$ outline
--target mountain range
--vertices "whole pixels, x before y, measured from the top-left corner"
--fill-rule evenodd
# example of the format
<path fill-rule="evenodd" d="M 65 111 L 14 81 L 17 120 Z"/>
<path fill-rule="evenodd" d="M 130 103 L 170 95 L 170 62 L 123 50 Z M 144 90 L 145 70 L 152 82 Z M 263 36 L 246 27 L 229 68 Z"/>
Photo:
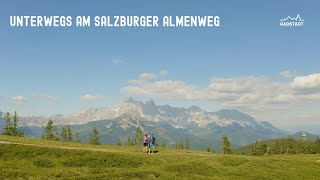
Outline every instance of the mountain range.
<path fill-rule="evenodd" d="M 262 140 L 286 136 L 287 133 L 275 127 L 266 121 L 258 121 L 249 115 L 233 109 L 223 109 L 217 112 L 207 112 L 196 106 L 192 106 L 187 108 L 172 107 L 168 105 L 158 105 L 152 100 L 144 102 L 130 98 L 125 101 L 109 108 L 93 108 L 77 113 L 65 116 L 61 115 L 57 115 L 49 117 L 20 117 L 20 126 L 25 132 L 25 136 L 40 137 L 43 131 L 43 127 L 51 117 L 60 130 L 64 124 L 69 124 L 73 132 L 78 131 L 83 142 L 88 142 L 92 128 L 96 127 L 99 131 L 102 143 L 109 143 L 116 144 L 118 137 L 125 143 L 129 135 L 134 138 L 135 129 L 139 126 L 146 132 L 154 132 L 159 144 L 165 143 L 166 145 L 173 146 L 177 143 L 184 143 L 186 136 L 191 143 L 191 148 L 196 149 L 203 149 L 207 147 L 218 149 L 221 143 L 221 137 L 225 134 L 227 134 L 234 148 L 252 143 L 258 140 Z"/>

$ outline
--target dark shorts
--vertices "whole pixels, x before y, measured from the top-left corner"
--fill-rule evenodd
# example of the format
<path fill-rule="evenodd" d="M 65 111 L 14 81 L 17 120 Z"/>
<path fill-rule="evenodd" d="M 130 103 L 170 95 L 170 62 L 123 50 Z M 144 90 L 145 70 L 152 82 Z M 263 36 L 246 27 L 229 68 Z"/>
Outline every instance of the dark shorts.
<path fill-rule="evenodd" d="M 148 146 L 148 143 L 144 143 L 144 146 Z"/>

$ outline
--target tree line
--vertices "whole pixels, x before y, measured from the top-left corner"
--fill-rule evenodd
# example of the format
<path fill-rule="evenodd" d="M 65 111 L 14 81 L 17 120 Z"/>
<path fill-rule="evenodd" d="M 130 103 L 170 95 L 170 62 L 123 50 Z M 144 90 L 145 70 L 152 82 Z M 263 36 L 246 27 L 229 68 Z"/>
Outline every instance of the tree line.
<path fill-rule="evenodd" d="M 53 120 L 49 119 L 44 129 L 43 133 L 41 137 L 42 139 L 58 141 L 63 141 L 70 142 L 81 143 L 81 140 L 78 132 L 76 131 L 74 135 L 74 137 L 70 126 L 71 125 L 67 125 L 63 127 L 62 126 L 61 132 L 58 132 L 57 126 L 55 126 Z M 18 128 L 18 126 L 19 120 L 18 115 L 16 111 L 12 114 L 10 112 L 4 113 L 3 117 L 4 119 L 3 130 L 2 135 L 13 136 L 24 137 L 24 131 Z M 98 145 L 100 144 L 100 139 L 98 131 L 96 128 L 93 128 L 92 131 L 90 138 L 89 144 L 93 144 Z"/>
<path fill-rule="evenodd" d="M 228 135 L 223 135 L 222 138 L 221 148 L 221 152 L 224 154 L 232 154 L 233 152 L 231 148 L 231 143 L 228 137 L 226 136 Z M 190 142 L 187 136 L 185 138 L 185 143 L 176 143 L 176 144 L 175 148 L 177 149 L 184 150 L 182 149 L 189 150 L 191 145 L 190 146 Z M 212 152 L 215 153 L 215 152 L 214 148 L 207 147 L 206 151 L 208 152 Z"/>
<path fill-rule="evenodd" d="M 13 115 L 9 112 L 8 112 L 4 114 L 4 118 L 3 133 L 2 133 L 3 135 L 12 136 L 24 137 L 24 132 L 18 128 L 18 124 L 19 120 L 18 119 L 18 115 L 16 111 L 13 114 Z"/>
<path fill-rule="evenodd" d="M 62 127 L 60 134 L 58 131 L 57 126 L 55 126 L 53 121 L 51 120 L 53 119 L 49 119 L 45 127 L 44 126 L 44 131 L 42 137 L 42 139 L 58 141 L 73 142 L 77 143 L 81 143 L 81 140 L 78 131 L 75 132 L 74 137 L 69 124 L 63 127 Z M 89 144 L 98 145 L 100 145 L 100 139 L 98 131 L 96 128 L 93 128 L 91 133 L 90 138 Z"/>
<path fill-rule="evenodd" d="M 255 156 L 269 155 L 274 154 L 315 154 L 320 153 L 320 141 L 319 137 L 314 141 L 308 140 L 304 140 L 302 137 L 300 141 L 295 139 L 291 136 L 287 138 L 273 140 L 275 141 L 271 144 L 262 143 L 256 142 L 252 147 L 251 153 Z"/>
<path fill-rule="evenodd" d="M 222 138 L 221 148 L 221 152 L 224 154 L 232 154 L 233 152 L 231 148 L 231 143 L 228 137 L 226 136 L 228 135 L 223 135 Z M 177 143 L 176 145 L 176 149 L 182 149 L 189 150 L 190 148 L 190 143 L 188 137 L 185 137 L 185 144 L 181 143 Z M 212 152 L 215 153 L 215 152 L 214 148 L 207 147 L 206 151 L 208 152 Z"/>

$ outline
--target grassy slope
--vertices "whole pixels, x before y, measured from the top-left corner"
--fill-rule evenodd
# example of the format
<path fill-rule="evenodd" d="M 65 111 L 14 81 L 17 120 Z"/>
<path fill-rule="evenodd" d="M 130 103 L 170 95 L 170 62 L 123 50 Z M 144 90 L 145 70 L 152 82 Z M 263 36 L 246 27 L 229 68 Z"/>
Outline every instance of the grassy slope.
<path fill-rule="evenodd" d="M 258 179 L 315 179 L 320 178 L 320 159 L 320 155 L 278 155 L 263 157 L 256 157 L 236 155 L 222 155 L 198 151 L 182 151 L 173 149 L 159 148 L 159 153 L 155 154 L 143 154 L 140 147 L 97 146 L 58 142 L 54 142 L 27 138 L 19 138 L 0 136 L 0 141 L 32 144 L 34 145 L 8 144 L 0 144 L 0 179 L 5 179 L 30 178 L 34 179 L 55 178 L 72 178 L 83 179 L 94 178 L 101 179 L 110 178 L 110 179 L 122 177 L 123 179 L 134 178 L 153 179 L 151 178 L 170 179 L 178 178 L 193 179 L 233 179 L 237 178 Z"/>

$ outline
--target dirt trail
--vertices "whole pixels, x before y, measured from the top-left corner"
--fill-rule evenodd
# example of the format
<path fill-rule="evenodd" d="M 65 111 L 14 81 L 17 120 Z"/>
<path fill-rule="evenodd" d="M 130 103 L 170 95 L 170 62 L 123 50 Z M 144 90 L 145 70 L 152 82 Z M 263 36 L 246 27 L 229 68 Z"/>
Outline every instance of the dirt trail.
<path fill-rule="evenodd" d="M 124 151 L 109 149 L 88 148 L 76 147 L 70 147 L 64 146 L 50 145 L 40 144 L 24 143 L 18 142 L 6 141 L 0 140 L 0 145 L 3 144 L 8 144 L 21 145 L 38 147 L 55 148 L 73 150 L 84 150 L 102 152 L 112 152 L 117 153 L 121 152 L 129 154 L 141 154 L 137 152 L 132 152 Z M 180 154 L 183 156 L 187 156 L 185 155 L 192 156 L 196 156 L 205 157 L 214 156 L 214 154 L 210 154 L 200 153 L 190 153 L 186 154 Z M 160 153 L 163 155 L 167 155 L 171 156 L 173 154 L 169 153 Z"/>
<path fill-rule="evenodd" d="M 70 147 L 68 147 L 47 145 L 37 144 L 24 143 L 14 142 L 4 141 L 0 141 L 0 144 L 10 144 L 21 145 L 32 146 L 39 147 L 56 148 L 62 149 L 79 150 L 87 150 L 91 151 L 108 152 L 119 152 L 119 151 L 107 149 L 103 149 L 87 148 Z"/>

